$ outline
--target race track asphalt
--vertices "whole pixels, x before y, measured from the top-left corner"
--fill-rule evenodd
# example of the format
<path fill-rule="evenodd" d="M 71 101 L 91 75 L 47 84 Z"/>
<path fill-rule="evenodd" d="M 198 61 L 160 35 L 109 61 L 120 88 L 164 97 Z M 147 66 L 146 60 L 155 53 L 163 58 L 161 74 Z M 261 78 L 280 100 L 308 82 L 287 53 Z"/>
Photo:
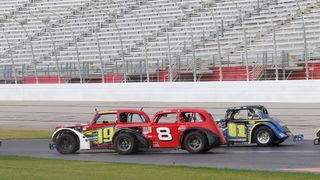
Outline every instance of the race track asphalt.
<path fill-rule="evenodd" d="M 207 153 L 203 154 L 190 154 L 186 151 L 182 150 L 159 149 L 155 149 L 130 155 L 120 155 L 111 150 L 83 150 L 71 155 L 61 155 L 55 150 L 50 150 L 48 147 L 50 140 L 4 140 L 0 151 L 0 155 L 13 155 L 48 158 L 72 160 L 98 161 L 109 162 L 135 163 L 148 164 L 179 165 L 198 167 L 232 168 L 239 169 L 269 170 L 274 171 L 296 171 L 320 173 L 320 160 L 319 156 L 320 152 L 320 146 L 315 146 L 312 141 L 308 140 L 296 143 L 290 142 L 286 142 L 282 145 L 274 147 L 258 147 L 254 145 L 221 146 L 213 149 Z"/>
<path fill-rule="evenodd" d="M 209 153 L 203 154 L 190 154 L 182 150 L 153 150 L 142 153 L 131 155 L 119 155 L 110 150 L 84 151 L 71 155 L 61 155 L 56 151 L 49 150 L 48 145 L 50 140 L 2 140 L 2 147 L 0 147 L 0 155 L 17 155 L 63 159 L 97 161 L 134 163 L 153 164 L 178 165 L 226 168 L 267 170 L 284 171 L 294 171 L 313 172 L 320 173 L 320 146 L 313 145 L 312 140 L 315 136 L 316 131 L 320 128 L 320 103 L 214 103 L 170 103 L 148 102 L 56 102 L 52 101 L 48 102 L 26 101 L 0 101 L 0 129 L 42 129 L 53 130 L 57 124 L 63 125 L 67 125 L 86 122 L 90 121 L 94 113 L 95 107 L 100 110 L 117 109 L 138 109 L 142 108 L 151 117 L 157 110 L 178 107 L 203 108 L 212 113 L 215 119 L 221 118 L 228 107 L 242 105 L 261 104 L 267 107 L 271 116 L 282 120 L 294 134 L 304 134 L 306 140 L 299 143 L 286 143 L 278 147 L 261 147 L 244 145 L 231 147 L 223 146 L 213 149 Z"/>

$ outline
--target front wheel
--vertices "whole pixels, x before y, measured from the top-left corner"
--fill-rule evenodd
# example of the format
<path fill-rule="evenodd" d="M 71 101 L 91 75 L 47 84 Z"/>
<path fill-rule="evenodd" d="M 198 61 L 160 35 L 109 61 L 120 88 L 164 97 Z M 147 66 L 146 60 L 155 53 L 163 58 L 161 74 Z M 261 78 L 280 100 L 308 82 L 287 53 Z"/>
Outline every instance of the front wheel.
<path fill-rule="evenodd" d="M 274 141 L 275 137 L 273 132 L 270 128 L 266 127 L 262 126 L 264 127 L 260 127 L 255 131 L 254 136 L 254 140 L 258 145 L 259 146 L 271 146 Z"/>
<path fill-rule="evenodd" d="M 205 151 L 208 150 L 206 140 L 202 133 L 195 132 L 191 132 L 185 137 L 184 144 L 185 149 L 190 153 L 200 153 Z"/>
<path fill-rule="evenodd" d="M 56 148 L 59 153 L 64 154 L 72 154 L 76 152 L 79 148 L 79 143 L 77 139 L 74 135 L 70 134 L 61 134 L 58 138 L 56 142 Z"/>
<path fill-rule="evenodd" d="M 121 134 L 119 134 L 115 139 L 114 141 L 115 149 L 119 154 L 131 154 L 135 152 L 136 150 L 136 145 L 134 137 L 132 135 L 125 133 Z"/>

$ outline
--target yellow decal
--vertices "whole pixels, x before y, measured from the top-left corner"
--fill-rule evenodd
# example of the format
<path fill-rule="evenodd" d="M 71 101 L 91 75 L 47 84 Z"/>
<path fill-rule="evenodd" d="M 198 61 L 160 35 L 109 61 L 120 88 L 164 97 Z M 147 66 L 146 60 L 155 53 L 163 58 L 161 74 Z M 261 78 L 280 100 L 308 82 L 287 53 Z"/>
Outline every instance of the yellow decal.
<path fill-rule="evenodd" d="M 99 111 L 98 114 L 110 114 L 117 113 L 117 111 L 111 110 L 102 110 L 104 111 Z"/>
<path fill-rule="evenodd" d="M 251 144 L 252 143 L 251 139 L 252 141 L 252 133 L 255 127 L 261 123 L 257 123 L 252 127 L 251 127 L 248 141 L 248 144 Z"/>
<path fill-rule="evenodd" d="M 85 134 L 83 135 L 88 136 L 92 136 L 96 135 L 96 131 L 87 131 L 83 133 Z"/>
<path fill-rule="evenodd" d="M 230 137 L 236 137 L 237 133 L 237 131 L 236 124 L 234 123 L 228 123 L 228 132 Z"/>
<path fill-rule="evenodd" d="M 229 136 L 232 137 L 245 138 L 246 137 L 245 126 L 244 124 L 240 124 L 238 125 L 234 123 L 228 123 L 228 126 Z"/>
<path fill-rule="evenodd" d="M 245 129 L 245 125 L 239 125 L 237 126 L 238 130 L 238 137 L 241 138 L 245 138 L 246 136 Z"/>
<path fill-rule="evenodd" d="M 101 144 L 105 143 L 112 142 L 112 140 L 114 132 L 114 128 L 113 127 L 110 127 L 106 128 L 97 130 L 98 134 L 98 143 Z"/>

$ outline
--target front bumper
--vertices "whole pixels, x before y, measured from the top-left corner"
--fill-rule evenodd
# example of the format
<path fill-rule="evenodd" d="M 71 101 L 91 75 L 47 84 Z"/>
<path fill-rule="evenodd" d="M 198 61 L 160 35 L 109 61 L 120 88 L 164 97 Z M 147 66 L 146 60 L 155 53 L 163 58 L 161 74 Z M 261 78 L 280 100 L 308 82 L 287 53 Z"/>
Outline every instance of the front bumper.
<path fill-rule="evenodd" d="M 304 135 L 302 134 L 293 135 L 291 131 L 285 126 L 284 125 L 285 133 L 283 134 L 287 135 L 287 139 L 290 141 L 296 142 L 303 141 L 304 139 Z"/>
<path fill-rule="evenodd" d="M 301 134 L 296 135 L 290 134 L 287 139 L 290 141 L 295 142 L 299 142 L 304 140 L 304 136 L 305 135 Z"/>
<path fill-rule="evenodd" d="M 293 140 L 294 142 L 303 141 L 304 139 L 304 135 L 302 134 L 298 134 L 300 135 L 295 135 L 293 136 Z"/>

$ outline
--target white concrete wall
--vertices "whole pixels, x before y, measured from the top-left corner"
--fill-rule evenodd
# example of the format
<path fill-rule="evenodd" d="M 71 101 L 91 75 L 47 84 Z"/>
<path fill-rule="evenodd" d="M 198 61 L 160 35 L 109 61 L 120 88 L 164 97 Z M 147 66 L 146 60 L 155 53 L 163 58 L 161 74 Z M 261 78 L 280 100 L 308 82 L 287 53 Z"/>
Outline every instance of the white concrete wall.
<path fill-rule="evenodd" d="M 293 102 L 297 103 L 302 102 L 320 102 L 320 80 L 311 80 L 307 81 L 265 81 L 243 82 L 199 82 L 195 83 L 191 82 L 179 83 L 181 82 L 169 83 L 129 83 L 125 84 L 121 83 L 107 84 L 49 84 L 27 85 L 0 85 L 0 100 L 36 100 L 45 101 L 49 100 L 60 101 L 135 101 L 184 102 Z"/>

